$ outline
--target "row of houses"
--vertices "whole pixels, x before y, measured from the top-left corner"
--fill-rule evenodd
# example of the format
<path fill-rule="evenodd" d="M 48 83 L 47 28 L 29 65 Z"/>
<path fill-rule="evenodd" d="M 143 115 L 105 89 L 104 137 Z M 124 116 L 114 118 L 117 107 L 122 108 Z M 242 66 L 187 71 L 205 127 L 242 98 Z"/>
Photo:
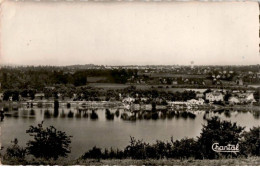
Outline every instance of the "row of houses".
<path fill-rule="evenodd" d="M 228 99 L 229 104 L 239 104 L 239 103 L 243 104 L 248 103 L 252 103 L 256 102 L 256 101 L 252 92 L 245 92 L 243 93 L 234 91 Z M 207 100 L 210 102 L 223 102 L 224 100 L 225 94 L 221 92 L 216 91 L 212 91 L 214 92 L 206 93 L 205 98 Z"/>
<path fill-rule="evenodd" d="M 225 100 L 224 98 L 228 91 L 222 90 L 223 91 L 217 90 L 203 94 L 204 91 L 196 91 L 196 99 L 192 99 L 187 101 L 188 102 L 182 102 L 178 101 L 174 102 L 167 102 L 170 104 L 192 104 L 201 105 L 205 103 L 205 101 L 211 102 L 224 102 Z M 242 92 L 240 91 L 233 91 L 229 97 L 228 100 L 229 104 L 245 104 L 252 103 L 256 102 L 255 97 L 254 99 L 253 91 Z M 129 97 L 124 97 L 126 98 L 122 98 L 122 102 L 125 103 L 129 104 L 135 102 L 135 98 Z M 43 100 L 45 97 L 44 93 L 36 93 L 35 96 L 34 100 Z M 141 101 L 147 102 L 148 98 L 141 98 Z M 3 100 L 3 93 L 0 93 L 0 100 Z M 10 96 L 9 99 L 9 101 L 13 101 L 12 96 Z M 19 100 L 21 101 L 24 99 L 20 96 L 19 95 Z M 76 94 L 74 94 L 72 99 L 75 98 L 76 98 Z M 60 93 L 59 95 L 58 93 L 58 97 L 61 97 Z"/>
<path fill-rule="evenodd" d="M 200 105 L 204 105 L 205 102 L 204 99 L 200 98 L 198 100 L 194 99 L 189 100 L 185 101 L 171 101 L 167 102 L 169 106 L 173 107 L 176 106 L 189 106 Z"/>
<path fill-rule="evenodd" d="M 253 103 L 257 101 L 255 99 L 253 93 L 239 93 L 237 94 L 232 95 L 229 99 L 229 103 L 233 104 L 237 104 L 242 103 L 242 104 L 245 103 Z"/>

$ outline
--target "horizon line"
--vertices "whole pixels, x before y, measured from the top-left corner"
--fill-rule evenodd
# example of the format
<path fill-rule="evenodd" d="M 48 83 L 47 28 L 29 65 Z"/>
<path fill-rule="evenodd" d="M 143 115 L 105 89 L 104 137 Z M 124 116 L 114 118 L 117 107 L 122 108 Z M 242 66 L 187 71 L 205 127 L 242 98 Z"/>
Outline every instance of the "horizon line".
<path fill-rule="evenodd" d="M 255 64 L 233 64 L 235 65 L 227 64 L 226 65 L 224 64 L 205 64 L 135 64 L 123 65 L 125 64 L 119 65 L 115 65 L 97 64 L 90 63 L 86 64 L 80 64 L 62 65 L 47 65 L 41 64 L 37 65 L 27 64 L 29 65 L 19 64 L 1 64 L 0 62 L 0 66 L 3 67 L 61 67 L 78 66 L 105 66 L 116 67 L 120 67 L 139 66 L 195 66 L 193 67 L 200 66 L 255 66 L 260 65 L 259 63 Z"/>

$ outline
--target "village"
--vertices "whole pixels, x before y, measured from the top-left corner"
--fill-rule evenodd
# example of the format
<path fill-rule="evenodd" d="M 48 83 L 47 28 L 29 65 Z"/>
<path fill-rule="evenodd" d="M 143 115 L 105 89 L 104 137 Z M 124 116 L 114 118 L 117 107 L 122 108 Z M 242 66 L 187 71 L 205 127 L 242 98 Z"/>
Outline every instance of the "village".
<path fill-rule="evenodd" d="M 81 93 L 80 96 L 83 96 L 79 98 L 75 92 L 72 98 L 64 97 L 62 94 L 58 93 L 56 97 L 52 97 L 46 98 L 44 93 L 35 93 L 35 94 L 32 100 L 31 97 L 22 97 L 20 93 L 17 100 L 13 100 L 13 96 L 9 96 L 8 100 L 3 100 L 4 96 L 3 93 L 0 93 L 0 102 L 19 103 L 25 106 L 40 106 L 52 105 L 54 104 L 54 100 L 58 100 L 61 106 L 67 106 L 68 104 L 72 106 L 89 107 L 95 108 L 104 107 L 114 107 L 130 109 L 139 110 L 141 109 L 146 110 L 152 110 L 152 104 L 155 104 L 157 109 L 162 109 L 173 108 L 180 109 L 209 108 L 213 108 L 217 106 L 225 106 L 246 105 L 250 106 L 259 105 L 259 101 L 257 102 L 254 96 L 254 91 L 249 90 L 247 91 L 232 90 L 234 91 L 217 89 L 216 90 L 206 89 L 186 89 L 186 91 L 195 93 L 196 94 L 189 99 L 182 100 L 178 100 L 172 99 L 173 100 L 168 100 L 162 96 L 156 97 L 144 97 L 137 93 L 133 96 L 129 96 L 127 93 L 123 94 L 119 93 L 117 97 L 113 97 L 109 98 L 101 96 L 94 100 L 82 99 L 85 94 Z"/>
<path fill-rule="evenodd" d="M 136 65 L 122 66 L 92 65 L 94 64 L 82 65 L 53 67 L 43 66 L 39 67 L 21 66 L 14 67 L 6 66 L 1 66 L 0 77 L 0 104 L 3 110 L 4 104 L 21 105 L 28 107 L 35 107 L 53 106 L 56 100 L 60 106 L 68 106 L 86 108 L 105 108 L 114 107 L 134 110 L 171 109 L 204 109 L 237 108 L 258 109 L 260 105 L 259 95 L 260 96 L 259 86 L 260 78 L 259 65 L 243 66 L 195 66 L 192 62 L 190 66 L 168 65 L 154 65 L 140 66 Z"/>

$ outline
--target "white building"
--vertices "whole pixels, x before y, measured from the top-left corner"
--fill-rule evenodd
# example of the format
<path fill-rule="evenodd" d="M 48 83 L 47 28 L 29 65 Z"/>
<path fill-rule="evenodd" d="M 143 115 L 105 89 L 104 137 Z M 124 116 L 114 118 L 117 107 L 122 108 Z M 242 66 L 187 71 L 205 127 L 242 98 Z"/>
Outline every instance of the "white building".
<path fill-rule="evenodd" d="M 238 103 L 252 103 L 257 101 L 254 99 L 254 97 L 253 93 L 238 93 L 229 98 L 229 103 L 237 104 Z"/>
<path fill-rule="evenodd" d="M 218 92 L 213 92 L 209 93 L 206 93 L 206 100 L 210 101 L 208 102 L 220 101 L 224 101 L 224 95 L 222 93 Z"/>
<path fill-rule="evenodd" d="M 187 102 L 177 101 L 173 101 L 171 102 L 167 102 L 169 106 L 180 105 L 188 105 L 190 103 Z"/>
<path fill-rule="evenodd" d="M 240 102 L 238 98 L 234 96 L 231 96 L 228 101 L 229 101 L 229 104 L 236 104 Z"/>
<path fill-rule="evenodd" d="M 253 93 L 240 93 L 239 92 L 238 97 L 241 103 L 249 103 L 256 102 L 254 98 L 254 97 Z"/>
<path fill-rule="evenodd" d="M 129 97 L 127 97 L 123 99 L 122 102 L 125 103 L 129 103 L 127 104 L 132 103 L 136 100 L 135 99 L 130 97 Z"/>
<path fill-rule="evenodd" d="M 44 93 L 36 93 L 35 96 L 35 100 L 42 100 L 44 97 L 45 96 Z"/>
<path fill-rule="evenodd" d="M 203 105 L 205 101 L 204 100 L 200 98 L 199 100 L 193 99 L 186 101 L 190 104 L 195 105 Z"/>

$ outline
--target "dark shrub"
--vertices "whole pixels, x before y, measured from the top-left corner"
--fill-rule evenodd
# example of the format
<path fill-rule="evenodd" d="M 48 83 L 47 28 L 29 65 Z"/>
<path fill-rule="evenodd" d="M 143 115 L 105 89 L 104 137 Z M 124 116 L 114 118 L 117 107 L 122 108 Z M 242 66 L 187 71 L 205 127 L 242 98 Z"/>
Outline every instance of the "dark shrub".
<path fill-rule="evenodd" d="M 141 140 L 137 140 L 133 137 L 130 137 L 130 145 L 128 145 L 125 149 L 125 153 L 127 157 L 131 157 L 133 159 L 145 159 L 146 157 L 145 148 L 147 144 L 145 143 Z"/>
<path fill-rule="evenodd" d="M 196 141 L 192 138 L 184 138 L 186 139 L 177 140 L 173 142 L 172 140 L 173 147 L 170 156 L 173 158 L 189 158 L 191 157 L 196 158 L 199 150 L 198 151 L 198 146 Z"/>
<path fill-rule="evenodd" d="M 102 155 L 101 149 L 96 147 L 97 146 L 94 147 L 83 155 L 82 158 L 85 159 L 100 159 Z"/>
<path fill-rule="evenodd" d="M 240 146 L 240 148 L 243 154 L 256 156 L 260 156 L 260 126 L 256 127 L 254 127 L 249 130 L 251 131 L 247 131 L 243 132 L 241 141 Z"/>
<path fill-rule="evenodd" d="M 203 125 L 202 132 L 198 138 L 198 142 L 200 153 L 200 158 L 205 158 L 212 159 L 220 157 L 222 155 L 234 155 L 236 154 L 229 153 L 221 154 L 213 151 L 212 148 L 212 144 L 217 143 L 219 143 L 219 145 L 226 145 L 230 144 L 234 145 L 238 144 L 239 140 L 241 137 L 241 133 L 244 129 L 244 127 L 239 126 L 235 123 L 233 123 L 226 121 L 221 121 L 218 117 L 214 117 L 211 119 L 207 120 L 207 125 Z"/>
<path fill-rule="evenodd" d="M 65 132 L 59 131 L 54 127 L 52 126 L 45 128 L 43 128 L 43 121 L 42 123 L 35 127 L 34 126 L 30 126 L 30 128 L 25 132 L 30 134 L 29 135 L 34 137 L 34 140 L 31 140 L 27 142 L 27 146 L 28 153 L 36 157 L 37 158 L 43 158 L 48 159 L 52 158 L 56 160 L 59 157 L 67 157 L 67 154 L 70 153 L 70 148 L 69 146 L 71 142 L 70 136 L 67 136 Z"/>
<path fill-rule="evenodd" d="M 146 149 L 146 154 L 147 158 L 158 159 L 159 159 L 159 155 L 157 153 L 156 147 L 152 145 L 147 144 L 146 148 L 145 151 Z"/>
<path fill-rule="evenodd" d="M 14 144 L 13 145 L 7 148 L 6 151 L 6 156 L 9 158 L 11 158 L 24 159 L 26 154 L 26 149 L 19 146 L 18 143 L 18 141 L 15 137 L 14 141 L 12 141 L 10 142 Z"/>

